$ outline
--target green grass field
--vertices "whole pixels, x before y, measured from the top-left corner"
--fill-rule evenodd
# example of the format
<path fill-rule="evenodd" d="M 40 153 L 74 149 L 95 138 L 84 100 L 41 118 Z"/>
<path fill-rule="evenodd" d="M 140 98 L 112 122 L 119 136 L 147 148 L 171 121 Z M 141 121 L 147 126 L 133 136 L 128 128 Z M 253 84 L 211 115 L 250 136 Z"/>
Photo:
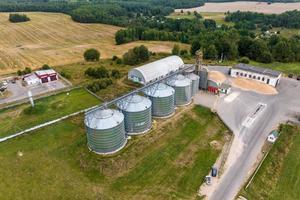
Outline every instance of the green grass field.
<path fill-rule="evenodd" d="M 265 199 L 280 200 L 293 200 L 300 199 L 300 192 L 299 188 L 300 176 L 300 145 L 299 147 L 300 139 L 300 127 L 295 127 L 288 125 L 284 125 L 282 129 L 282 133 L 270 152 L 256 176 L 253 181 L 248 188 L 247 191 L 244 190 L 240 193 L 244 196 L 249 200 Z"/>
<path fill-rule="evenodd" d="M 265 64 L 267 63 L 261 63 L 253 61 L 249 61 L 251 62 L 248 64 L 255 66 L 272 69 L 275 70 L 280 71 L 287 75 L 291 73 L 295 75 L 300 75 L 300 63 L 296 62 L 290 63 L 284 63 L 276 62 Z M 236 60 L 232 61 L 225 61 L 221 63 L 220 63 L 217 61 L 204 61 L 205 64 L 220 65 L 233 66 L 240 62 Z M 188 61 L 190 63 L 192 63 L 194 61 L 193 59 Z"/>
<path fill-rule="evenodd" d="M 34 132 L 29 135 L 22 136 L 4 143 L 0 144 L 0 199 L 135 199 L 197 199 L 197 190 L 220 152 L 220 149 L 214 149 L 209 143 L 214 140 L 222 144 L 227 130 L 220 120 L 206 108 L 196 107 L 191 109 L 182 110 L 167 121 L 161 120 L 154 124 L 153 130 L 145 135 L 131 139 L 123 150 L 115 155 L 109 156 L 102 156 L 89 152 L 86 145 L 86 139 L 82 116 L 78 116 Z"/>
<path fill-rule="evenodd" d="M 283 63 L 275 62 L 268 64 L 260 63 L 252 61 L 251 61 L 250 65 L 251 64 L 255 66 L 258 66 L 280 71 L 286 74 L 292 73 L 296 75 L 297 74 L 299 74 L 300 76 L 300 63 Z"/>
<path fill-rule="evenodd" d="M 6 109 L 0 111 L 0 137 L 7 136 L 27 128 L 29 128 L 42 123 L 79 111 L 86 108 L 91 107 L 100 103 L 100 101 L 85 90 L 81 88 L 79 89 L 75 89 L 69 92 L 68 91 L 69 95 L 65 92 L 52 96 L 48 97 L 35 101 L 35 108 L 31 110 L 31 106 L 29 103 L 20 105 L 12 108 Z"/>
<path fill-rule="evenodd" d="M 225 21 L 225 15 L 224 13 L 214 12 L 200 12 L 200 13 L 204 19 L 211 19 L 215 20 L 218 25 L 222 25 L 223 24 L 231 26 L 235 24 L 234 23 L 228 22 Z M 195 18 L 195 16 L 192 11 L 189 15 L 187 12 L 182 13 L 178 12 L 174 12 L 168 16 L 169 18 L 176 19 L 191 19 Z"/>

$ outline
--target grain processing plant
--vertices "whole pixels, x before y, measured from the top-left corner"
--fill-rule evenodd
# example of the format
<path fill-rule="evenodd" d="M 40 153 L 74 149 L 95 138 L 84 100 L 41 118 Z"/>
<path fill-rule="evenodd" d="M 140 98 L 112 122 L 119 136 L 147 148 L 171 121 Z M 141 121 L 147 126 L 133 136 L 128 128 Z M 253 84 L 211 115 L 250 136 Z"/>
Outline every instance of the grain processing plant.
<path fill-rule="evenodd" d="M 175 112 L 177 106 L 182 106 L 190 104 L 193 96 L 198 92 L 200 86 L 201 78 L 194 73 L 195 65 L 185 65 L 180 57 L 176 56 L 169 56 L 169 57 L 132 69 L 128 74 L 128 79 L 134 82 L 138 82 L 144 86 L 93 109 L 86 113 L 85 122 L 87 134 L 88 147 L 94 152 L 101 154 L 107 154 L 114 153 L 124 147 L 127 141 L 127 136 L 135 136 L 147 133 L 152 128 L 152 117 L 162 118 L 171 117 Z M 116 109 L 110 109 L 111 106 Z"/>

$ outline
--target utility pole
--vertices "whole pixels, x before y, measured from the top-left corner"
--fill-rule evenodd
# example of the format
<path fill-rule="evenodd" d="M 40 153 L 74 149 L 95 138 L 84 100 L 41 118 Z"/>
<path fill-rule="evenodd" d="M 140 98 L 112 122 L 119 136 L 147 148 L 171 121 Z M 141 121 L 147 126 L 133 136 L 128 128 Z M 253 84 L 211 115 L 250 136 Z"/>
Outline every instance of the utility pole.
<path fill-rule="evenodd" d="M 32 108 L 33 107 L 35 106 L 34 103 L 34 102 L 31 91 L 29 89 L 28 94 L 29 100 L 31 104 Z"/>

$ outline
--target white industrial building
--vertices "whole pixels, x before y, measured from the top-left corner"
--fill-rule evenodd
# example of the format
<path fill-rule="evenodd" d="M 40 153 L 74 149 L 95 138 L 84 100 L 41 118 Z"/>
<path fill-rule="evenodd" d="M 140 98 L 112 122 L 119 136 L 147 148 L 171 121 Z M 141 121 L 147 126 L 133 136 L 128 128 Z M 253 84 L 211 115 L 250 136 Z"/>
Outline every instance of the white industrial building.
<path fill-rule="evenodd" d="M 141 84 L 145 85 L 149 83 L 157 80 L 169 74 L 178 70 L 185 65 L 182 59 L 178 56 L 170 56 L 160 60 L 144 65 L 140 67 L 135 68 L 129 71 L 128 75 L 128 79 Z"/>
<path fill-rule="evenodd" d="M 58 80 L 58 76 L 57 72 L 52 69 L 47 69 L 49 70 L 39 70 L 33 73 L 26 75 L 23 77 L 23 81 L 29 86 L 36 85 L 49 82 Z"/>
<path fill-rule="evenodd" d="M 37 85 L 41 83 L 40 79 L 33 73 L 34 74 L 30 74 L 28 75 L 23 77 L 23 79 L 26 84 L 26 85 L 30 86 Z"/>
<path fill-rule="evenodd" d="M 282 74 L 279 72 L 274 70 L 257 67 L 245 64 L 238 64 L 233 68 L 231 70 L 230 75 L 233 77 L 240 77 L 255 80 L 260 82 L 265 83 L 274 87 L 275 87 L 279 84 Z"/>

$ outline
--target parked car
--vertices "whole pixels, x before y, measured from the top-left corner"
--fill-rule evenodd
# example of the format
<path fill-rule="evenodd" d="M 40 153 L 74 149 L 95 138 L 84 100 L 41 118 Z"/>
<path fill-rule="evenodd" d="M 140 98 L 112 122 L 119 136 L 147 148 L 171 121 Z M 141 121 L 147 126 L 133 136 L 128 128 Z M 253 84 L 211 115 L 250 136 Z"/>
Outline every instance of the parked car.
<path fill-rule="evenodd" d="M 218 172 L 217 168 L 216 167 L 212 167 L 211 171 L 211 175 L 212 177 L 216 177 Z"/>
<path fill-rule="evenodd" d="M 300 81 L 300 75 L 298 75 L 297 80 Z"/>
<path fill-rule="evenodd" d="M 17 83 L 16 82 L 16 79 L 12 79 L 11 82 L 13 84 Z"/>
<path fill-rule="evenodd" d="M 2 85 L 5 86 L 9 85 L 8 84 L 8 83 L 5 79 L 3 82 L 2 80 Z"/>
<path fill-rule="evenodd" d="M 0 83 L 0 91 L 3 92 L 7 89 L 7 85 L 5 85 L 2 83 Z"/>
<path fill-rule="evenodd" d="M 288 74 L 289 79 L 290 78 L 293 78 L 295 76 L 292 74 Z"/>

